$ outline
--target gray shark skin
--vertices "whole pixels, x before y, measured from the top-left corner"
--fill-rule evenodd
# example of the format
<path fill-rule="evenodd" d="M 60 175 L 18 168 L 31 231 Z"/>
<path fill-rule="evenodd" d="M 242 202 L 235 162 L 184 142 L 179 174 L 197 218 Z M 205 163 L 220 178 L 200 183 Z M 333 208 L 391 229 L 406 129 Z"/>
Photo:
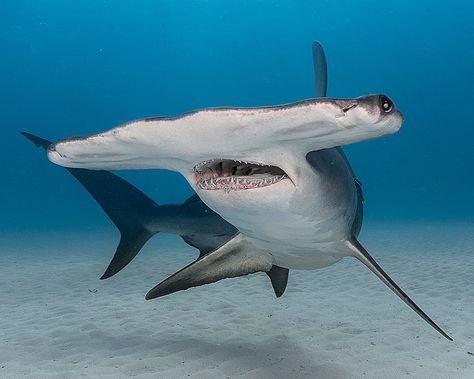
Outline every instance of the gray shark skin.
<path fill-rule="evenodd" d="M 173 204 L 159 205 L 138 189 L 125 180 L 108 171 L 66 168 L 69 173 L 73 175 L 97 202 L 117 227 L 121 234 L 120 242 L 112 260 L 101 279 L 106 279 L 116 274 L 129 263 L 152 236 L 161 231 L 180 235 L 186 243 L 198 249 L 201 256 L 213 250 L 225 243 L 237 234 L 238 230 L 206 206 L 195 194 L 181 204 Z M 52 142 L 29 133 L 22 132 L 22 134 L 37 146 L 46 149 Z"/>
<path fill-rule="evenodd" d="M 344 143 L 361 140 L 358 136 L 351 135 L 349 139 L 331 139 L 324 144 L 336 146 L 331 148 L 321 148 L 306 154 L 306 161 L 296 165 L 296 174 L 302 174 L 303 181 L 297 176 L 290 176 L 298 179 L 297 196 L 292 196 L 293 215 L 300 217 L 299 209 L 305 209 L 307 201 L 313 202 L 314 208 L 326 214 L 330 221 L 327 226 L 315 231 L 318 239 L 313 240 L 309 234 L 296 235 L 295 239 L 305 246 L 294 247 L 287 245 L 289 251 L 268 252 L 269 246 L 286 242 L 286 238 L 280 241 L 270 233 L 265 235 L 266 230 L 260 229 L 267 238 L 276 238 L 270 245 L 265 238 L 255 238 L 250 229 L 246 230 L 239 214 L 222 207 L 222 200 L 207 188 L 193 186 L 205 203 L 220 212 L 214 220 L 226 226 L 228 233 L 214 250 L 210 247 L 195 261 L 153 288 L 147 295 L 147 299 L 158 297 L 197 286 L 214 282 L 224 278 L 240 276 L 260 271 L 266 272 L 270 276 L 276 295 L 280 296 L 285 289 L 288 276 L 288 268 L 318 268 L 333 264 L 345 256 L 356 257 L 377 275 L 383 282 L 428 323 L 445 337 L 451 340 L 393 281 L 380 267 L 356 239 L 361 228 L 363 201 L 361 188 L 341 148 L 337 146 L 336 141 Z M 96 140 L 103 143 L 102 137 L 109 137 L 107 133 L 85 138 L 81 137 L 63 140 L 57 150 L 56 145 L 49 146 L 49 157 L 56 163 L 66 166 L 61 160 L 71 162 L 69 170 L 75 170 L 82 165 L 86 167 L 139 168 L 148 166 L 150 161 L 142 160 L 136 156 L 118 159 L 116 152 L 109 153 L 96 164 L 88 158 L 89 153 L 81 155 L 75 147 L 91 146 L 95 149 Z M 362 107 L 369 114 L 378 115 L 377 107 L 386 106 L 387 98 L 383 96 L 373 96 L 354 100 L 329 100 L 328 104 L 339 106 L 344 114 L 355 107 Z M 313 57 L 316 67 L 322 66 L 320 70 L 315 70 L 317 83 L 325 83 L 317 87 L 317 95 L 326 95 L 327 69 L 323 50 L 319 44 L 313 44 Z M 296 103 L 287 107 L 267 108 L 278 112 L 301 107 L 324 105 L 325 101 Z M 163 219 L 173 214 L 173 206 L 161 206 L 170 207 L 165 214 L 157 214 L 155 220 Z M 314 244 L 318 255 L 308 258 L 306 253 Z M 144 122 L 171 120 L 181 120 L 177 118 L 151 118 Z M 332 243 L 337 234 L 347 236 L 343 242 Z M 320 198 L 311 198 L 311 189 L 315 189 Z M 285 228 L 289 227 L 300 218 L 291 219 Z M 230 234 L 237 229 L 232 224 L 237 225 L 241 233 Z M 174 217 L 170 217 L 171 224 L 178 225 Z M 113 134 L 124 132 L 118 128 Z M 262 217 L 271 217 L 271 211 Z M 243 219 L 250 215 L 242 212 Z M 189 176 L 182 172 L 192 185 Z M 394 104 L 389 102 L 390 111 Z M 174 232 L 182 235 L 177 228 Z M 202 110 L 197 115 L 202 118 Z M 212 211 L 204 205 L 208 213 Z M 239 108 L 226 108 L 233 111 Z M 138 248 L 137 252 L 149 237 Z M 299 233 L 296 229 L 291 233 Z"/>
<path fill-rule="evenodd" d="M 237 229 L 204 204 L 196 194 L 182 204 L 157 205 L 153 200 L 125 180 L 108 171 L 66 168 L 82 185 L 98 203 L 120 231 L 121 235 L 120 241 L 113 258 L 103 275 L 101 279 L 109 278 L 117 273 L 130 263 L 144 245 L 152 236 L 161 231 L 180 235 L 187 244 L 196 248 L 200 251 L 200 257 L 216 249 L 231 239 L 238 233 Z M 327 67 L 324 52 L 321 45 L 315 41 L 313 45 L 313 58 L 315 77 L 316 97 L 326 97 L 327 77 Z M 284 292 L 288 278 L 288 270 L 275 266 L 267 273 L 270 278 L 277 297 L 281 296 Z M 359 199 L 359 203 L 353 233 L 357 236 L 361 228 L 363 208 L 362 204 L 363 200 L 362 190 L 359 182 L 355 178 Z M 22 134 L 37 146 L 46 150 L 53 142 L 23 131 Z M 351 171 L 350 165 L 341 148 L 335 148 L 343 158 L 346 164 Z M 314 152 L 314 158 L 322 154 Z"/>
<path fill-rule="evenodd" d="M 138 189 L 123 179 L 108 171 L 66 168 L 69 173 L 74 176 L 96 201 L 118 228 L 121 235 L 120 241 L 112 260 L 100 279 L 106 279 L 116 274 L 129 264 L 145 244 L 152 236 L 161 231 L 179 235 L 189 245 L 198 249 L 201 257 L 223 245 L 239 233 L 237 229 L 205 205 L 197 195 L 193 195 L 181 204 L 173 204 L 159 205 Z M 282 296 L 286 288 L 289 270 L 275 265 L 266 273 L 269 277 L 276 296 Z M 46 149 L 52 142 L 27 132 L 20 132 L 37 146 Z"/>

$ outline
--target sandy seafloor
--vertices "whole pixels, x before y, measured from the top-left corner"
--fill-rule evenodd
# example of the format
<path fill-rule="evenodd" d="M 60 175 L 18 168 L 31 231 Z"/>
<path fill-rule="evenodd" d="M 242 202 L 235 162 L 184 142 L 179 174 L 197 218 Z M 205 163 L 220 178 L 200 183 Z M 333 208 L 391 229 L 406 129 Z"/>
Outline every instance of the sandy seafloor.
<path fill-rule="evenodd" d="M 279 299 L 275 298 L 268 279 L 264 274 L 226 280 L 152 301 L 145 301 L 144 296 L 148 289 L 195 258 L 195 251 L 176 237 L 162 234 L 152 240 L 125 271 L 108 280 L 98 280 L 113 252 L 117 238 L 114 229 L 67 232 L 5 234 L 1 236 L 0 295 L 0 378 L 288 378 L 474 378 L 474 352 L 474 224 L 465 223 L 365 224 L 361 240 L 384 268 L 429 315 L 455 339 L 449 342 L 432 329 L 391 292 L 367 269 L 355 260 L 346 259 L 331 267 L 316 271 L 291 271 L 287 292 Z"/>

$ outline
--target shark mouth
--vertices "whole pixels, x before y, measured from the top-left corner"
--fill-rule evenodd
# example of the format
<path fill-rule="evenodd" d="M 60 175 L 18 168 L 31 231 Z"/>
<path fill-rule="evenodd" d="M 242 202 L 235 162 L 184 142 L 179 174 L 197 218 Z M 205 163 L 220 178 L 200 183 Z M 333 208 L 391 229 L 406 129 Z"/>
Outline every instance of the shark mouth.
<path fill-rule="evenodd" d="M 279 167 L 253 162 L 249 162 L 221 159 L 206 161 L 202 162 L 194 167 L 195 178 L 198 188 L 205 190 L 244 190 L 260 188 L 275 184 L 285 179 L 289 179 L 288 175 Z"/>

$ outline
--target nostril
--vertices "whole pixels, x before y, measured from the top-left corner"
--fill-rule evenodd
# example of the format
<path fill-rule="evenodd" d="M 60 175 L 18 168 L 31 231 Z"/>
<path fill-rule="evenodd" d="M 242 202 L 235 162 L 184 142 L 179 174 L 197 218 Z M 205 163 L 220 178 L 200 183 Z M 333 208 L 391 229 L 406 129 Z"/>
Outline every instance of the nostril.
<path fill-rule="evenodd" d="M 345 113 L 349 110 L 357 106 L 358 104 L 357 102 L 353 102 L 347 105 L 342 108 L 342 111 Z"/>
<path fill-rule="evenodd" d="M 386 113 L 388 113 L 392 111 L 393 107 L 393 103 L 387 96 L 383 95 L 381 95 L 380 98 L 380 103 L 382 110 Z"/>
<path fill-rule="evenodd" d="M 53 157 L 67 158 L 68 157 L 64 154 L 56 150 L 56 143 L 53 144 L 49 145 L 47 149 L 47 154 L 50 159 Z"/>

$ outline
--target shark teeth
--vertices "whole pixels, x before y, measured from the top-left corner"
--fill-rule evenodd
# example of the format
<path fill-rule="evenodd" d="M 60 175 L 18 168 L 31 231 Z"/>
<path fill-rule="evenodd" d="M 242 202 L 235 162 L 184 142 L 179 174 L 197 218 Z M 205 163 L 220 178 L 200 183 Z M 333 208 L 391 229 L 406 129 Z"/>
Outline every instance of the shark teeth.
<path fill-rule="evenodd" d="M 212 166 L 219 162 L 225 162 L 223 161 L 234 162 L 235 164 L 242 165 L 246 165 L 259 166 L 263 167 L 267 165 L 257 162 L 250 161 L 236 160 L 235 160 L 213 159 L 211 160 L 207 160 L 199 163 L 193 167 L 194 172 L 199 173 Z"/>
<path fill-rule="evenodd" d="M 259 163 L 240 160 L 218 159 L 202 161 L 194 167 L 195 178 L 197 187 L 204 190 L 241 190 L 265 187 L 276 183 L 288 177 L 286 173 L 279 167 Z"/>
<path fill-rule="evenodd" d="M 204 180 L 198 182 L 198 188 L 205 190 L 243 190 L 259 188 L 269 186 L 288 178 L 285 174 L 280 176 L 258 177 L 253 178 L 251 177 L 237 177 L 233 176 L 227 177 L 215 177 L 210 179 Z"/>

